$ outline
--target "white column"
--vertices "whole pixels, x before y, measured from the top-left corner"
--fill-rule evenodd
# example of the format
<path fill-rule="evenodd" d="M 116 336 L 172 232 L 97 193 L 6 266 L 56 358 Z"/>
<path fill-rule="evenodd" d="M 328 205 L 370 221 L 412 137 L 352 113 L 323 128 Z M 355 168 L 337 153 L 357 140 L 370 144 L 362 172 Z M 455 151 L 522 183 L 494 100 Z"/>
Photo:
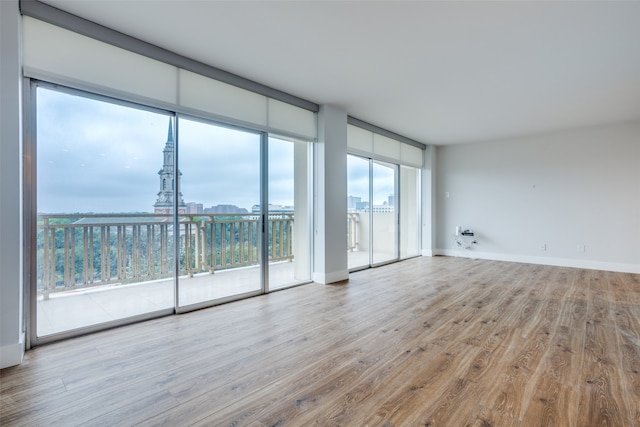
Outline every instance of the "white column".
<path fill-rule="evenodd" d="M 21 148 L 21 51 L 21 19 L 17 0 L 0 0 L 0 49 L 2 56 L 0 63 L 0 245 L 0 368 L 21 364 L 24 353 L 24 338 L 22 320 L 23 297 L 22 292 L 22 267 L 21 174 L 22 169 Z"/>
<path fill-rule="evenodd" d="M 432 145 L 423 151 L 424 159 L 423 163 L 421 188 L 422 194 L 422 207 L 421 211 L 422 221 L 422 256 L 430 256 L 437 255 L 432 252 L 435 247 L 436 208 L 435 176 L 436 170 L 435 157 L 436 159 L 436 147 Z"/>
<path fill-rule="evenodd" d="M 314 159 L 315 166 L 314 201 L 314 271 L 313 278 L 316 282 L 326 284 L 348 279 L 347 254 L 347 115 L 346 111 L 330 105 L 321 105 L 318 117 L 318 141 L 315 146 Z"/>

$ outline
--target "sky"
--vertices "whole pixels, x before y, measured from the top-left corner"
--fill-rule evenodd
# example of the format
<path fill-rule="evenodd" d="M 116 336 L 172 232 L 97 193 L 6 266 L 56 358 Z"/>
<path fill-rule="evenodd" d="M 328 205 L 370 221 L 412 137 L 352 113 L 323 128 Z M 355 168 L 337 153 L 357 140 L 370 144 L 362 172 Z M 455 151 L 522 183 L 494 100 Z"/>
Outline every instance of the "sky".
<path fill-rule="evenodd" d="M 158 113 L 69 94 L 40 87 L 37 94 L 37 208 L 39 213 L 112 212 L 152 212 L 160 186 L 159 172 L 163 163 L 163 150 L 167 141 L 170 116 Z M 178 126 L 180 187 L 185 202 L 202 203 L 205 208 L 220 204 L 229 204 L 250 210 L 253 205 L 259 204 L 260 138 L 258 134 L 181 118 Z M 276 138 L 269 138 L 269 204 L 293 205 L 293 153 L 294 143 Z M 348 193 L 368 201 L 368 161 L 349 156 L 348 177 Z M 382 204 L 393 191 L 393 176 L 387 168 L 377 169 L 374 163 L 375 204 Z"/>
<path fill-rule="evenodd" d="M 370 180 L 369 171 L 369 160 L 358 156 L 349 155 L 347 159 L 347 187 L 348 195 L 361 198 L 361 201 L 369 201 L 369 184 Z M 394 193 L 394 170 L 392 165 L 388 165 L 382 162 L 373 161 L 373 166 L 371 179 L 373 180 L 373 197 L 374 205 L 381 205 L 389 201 L 389 196 Z"/>
<path fill-rule="evenodd" d="M 160 186 L 159 172 L 163 163 L 163 152 L 168 136 L 170 116 L 67 94 L 39 87 L 37 114 L 37 151 L 38 211 L 44 213 L 85 212 L 152 212 Z M 205 208 L 219 204 L 232 204 L 248 209 L 260 202 L 259 173 L 260 135 L 184 119 L 179 122 L 179 168 L 182 173 L 180 184 L 184 202 L 202 203 Z M 293 205 L 293 142 L 273 138 L 269 142 L 269 200 L 271 204 Z"/>

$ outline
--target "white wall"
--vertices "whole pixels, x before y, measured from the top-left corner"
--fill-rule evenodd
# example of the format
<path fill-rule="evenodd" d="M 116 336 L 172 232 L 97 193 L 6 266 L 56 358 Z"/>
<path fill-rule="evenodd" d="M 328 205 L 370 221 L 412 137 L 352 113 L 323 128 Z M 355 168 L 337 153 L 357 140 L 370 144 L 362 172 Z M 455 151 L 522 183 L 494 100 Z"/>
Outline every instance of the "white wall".
<path fill-rule="evenodd" d="M 640 121 L 487 143 L 438 147 L 436 180 L 437 252 L 441 254 L 632 272 L 640 272 Z M 477 233 L 478 246 L 468 251 L 456 250 L 452 235 L 457 225 L 472 229 Z M 577 249 L 584 244 L 584 252 Z"/>
<path fill-rule="evenodd" d="M 21 209 L 21 153 L 20 149 L 21 127 L 21 108 L 20 93 L 21 89 L 20 50 L 20 20 L 17 0 L 1 0 L 0 5 L 0 49 L 2 53 L 0 64 L 0 242 L 0 369 L 21 363 L 24 352 L 22 325 L 22 268 Z"/>

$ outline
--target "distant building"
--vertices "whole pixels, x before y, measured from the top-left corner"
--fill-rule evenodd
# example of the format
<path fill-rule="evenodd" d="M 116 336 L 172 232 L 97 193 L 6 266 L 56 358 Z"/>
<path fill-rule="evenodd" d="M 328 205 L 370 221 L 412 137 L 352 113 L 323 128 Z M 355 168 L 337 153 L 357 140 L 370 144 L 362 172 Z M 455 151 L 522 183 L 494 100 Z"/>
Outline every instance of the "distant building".
<path fill-rule="evenodd" d="M 190 214 L 200 214 L 204 213 L 203 207 L 203 203 L 199 203 L 189 202 L 190 203 L 186 203 L 187 212 L 185 213 Z"/>
<path fill-rule="evenodd" d="M 163 164 L 162 168 L 158 173 L 160 190 L 157 194 L 157 200 L 154 205 L 154 213 L 159 214 L 172 214 L 174 210 L 174 189 L 175 183 L 174 172 L 175 168 L 174 153 L 174 140 L 172 128 L 172 122 L 170 118 L 168 132 L 168 136 L 163 153 Z M 180 191 L 178 205 L 178 213 L 187 213 L 187 206 L 183 200 L 182 194 Z M 180 170 L 178 171 L 178 185 L 181 174 Z"/>
<path fill-rule="evenodd" d="M 394 203 L 395 199 L 394 195 L 389 195 L 388 197 L 388 201 L 384 201 L 382 205 L 374 205 L 370 208 L 372 212 L 377 213 L 391 213 L 395 211 L 395 208 Z M 369 206 L 362 210 L 369 211 Z"/>
<path fill-rule="evenodd" d="M 369 202 L 365 201 L 364 200 L 363 202 L 361 197 L 352 196 L 348 196 L 348 212 L 359 212 L 368 211 L 369 206 Z"/>
<path fill-rule="evenodd" d="M 247 209 L 238 207 L 239 206 L 233 205 L 223 204 L 219 205 L 213 206 L 209 208 L 205 208 L 204 211 L 205 214 L 244 214 L 248 213 Z"/>
<path fill-rule="evenodd" d="M 348 201 L 348 211 L 352 212 L 358 210 L 357 206 L 362 203 L 362 201 L 361 197 L 352 196 L 348 196 L 347 203 Z"/>

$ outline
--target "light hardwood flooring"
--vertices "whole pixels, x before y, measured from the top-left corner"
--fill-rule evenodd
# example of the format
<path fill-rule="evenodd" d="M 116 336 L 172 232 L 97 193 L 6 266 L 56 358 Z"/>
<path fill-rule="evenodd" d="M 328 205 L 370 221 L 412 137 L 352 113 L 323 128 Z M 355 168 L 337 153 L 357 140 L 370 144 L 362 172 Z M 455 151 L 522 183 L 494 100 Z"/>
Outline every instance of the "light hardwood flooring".
<path fill-rule="evenodd" d="M 41 347 L 27 352 L 23 365 L 1 370 L 1 426 L 141 425 L 196 426 L 468 426 L 640 426 L 640 275 L 445 257 L 423 257 L 351 274 L 350 281 L 332 285 L 311 284 L 187 314 L 163 318 Z"/>

